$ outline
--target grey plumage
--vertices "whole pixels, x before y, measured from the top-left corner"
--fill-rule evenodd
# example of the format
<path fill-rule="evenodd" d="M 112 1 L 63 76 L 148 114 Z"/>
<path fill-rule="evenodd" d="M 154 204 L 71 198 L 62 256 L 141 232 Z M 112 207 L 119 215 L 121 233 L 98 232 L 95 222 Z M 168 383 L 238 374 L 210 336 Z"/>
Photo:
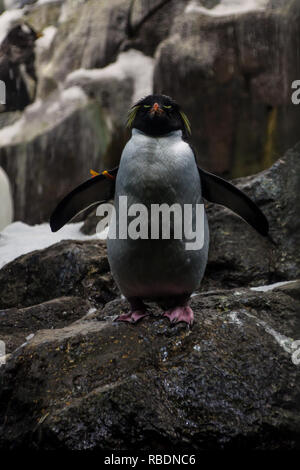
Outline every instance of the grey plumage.
<path fill-rule="evenodd" d="M 142 203 L 148 207 L 152 204 L 161 204 L 166 203 L 170 205 L 175 203 L 196 205 L 202 202 L 200 178 L 192 149 L 182 138 L 182 130 L 174 131 L 161 137 L 151 137 L 136 129 L 133 129 L 131 138 L 125 147 L 122 154 L 116 182 L 115 203 L 117 216 L 119 208 L 119 196 L 128 196 L 128 207 L 134 203 Z M 207 261 L 209 241 L 209 233 L 207 220 L 205 214 L 204 225 L 205 235 L 203 248 L 199 250 L 185 250 L 185 239 L 156 240 L 146 239 L 130 240 L 108 239 L 108 257 L 112 273 L 122 293 L 128 298 L 136 297 L 155 300 L 185 294 L 189 295 L 198 287 L 204 274 Z M 193 226 L 195 223 L 195 214 L 193 210 Z"/>

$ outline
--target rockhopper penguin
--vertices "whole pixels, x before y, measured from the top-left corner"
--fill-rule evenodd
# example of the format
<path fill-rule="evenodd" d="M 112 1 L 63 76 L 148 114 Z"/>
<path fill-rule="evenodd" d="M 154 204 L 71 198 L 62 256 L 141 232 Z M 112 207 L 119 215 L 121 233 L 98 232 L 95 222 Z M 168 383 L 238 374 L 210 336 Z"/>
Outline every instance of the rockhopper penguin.
<path fill-rule="evenodd" d="M 192 206 L 192 226 L 195 227 L 196 217 L 196 205 L 203 202 L 202 197 L 210 201 L 227 206 L 243 218 L 265 237 L 268 233 L 268 223 L 264 215 L 251 199 L 228 182 L 197 167 L 195 155 L 191 147 L 186 140 L 190 131 L 190 125 L 188 119 L 177 103 L 166 95 L 150 95 L 141 100 L 132 107 L 128 116 L 128 127 L 132 128 L 132 135 L 122 153 L 119 167 L 102 173 L 79 186 L 61 201 L 51 216 L 50 223 L 52 231 L 56 231 L 78 213 L 94 204 L 98 204 L 115 195 L 116 222 L 117 234 L 118 230 L 119 196 L 126 196 L 128 207 L 134 204 L 142 204 L 150 210 L 152 204 L 178 204 L 183 210 L 186 203 Z M 150 313 L 143 301 L 155 301 L 165 308 L 164 316 L 168 317 L 172 323 L 180 322 L 193 323 L 194 315 L 188 303 L 191 295 L 200 285 L 207 263 L 209 240 L 209 230 L 205 213 L 201 229 L 204 233 L 204 242 L 200 249 L 187 250 L 185 232 L 181 239 L 174 238 L 164 239 L 161 232 L 158 239 L 135 239 L 107 238 L 108 258 L 113 276 L 121 291 L 131 305 L 130 313 L 118 316 L 118 320 L 134 323 Z"/>

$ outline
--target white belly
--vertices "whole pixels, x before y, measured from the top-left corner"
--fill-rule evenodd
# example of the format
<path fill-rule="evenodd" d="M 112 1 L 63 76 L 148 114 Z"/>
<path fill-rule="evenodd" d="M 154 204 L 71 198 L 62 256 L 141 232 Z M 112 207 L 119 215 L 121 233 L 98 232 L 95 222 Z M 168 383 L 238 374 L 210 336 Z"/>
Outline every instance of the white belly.
<path fill-rule="evenodd" d="M 134 130 L 133 136 L 124 149 L 121 160 L 116 183 L 115 203 L 117 219 L 119 212 L 119 196 L 127 196 L 128 206 L 134 203 L 141 203 L 148 207 L 150 213 L 151 204 L 161 204 L 166 203 L 170 205 L 177 203 L 184 209 L 184 204 L 201 204 L 201 188 L 200 179 L 193 153 L 189 146 L 182 140 L 180 131 L 174 132 L 171 136 L 160 138 L 152 138 Z M 127 297 L 157 298 L 192 292 L 199 286 L 206 266 L 208 246 L 208 227 L 205 215 L 205 242 L 203 248 L 198 250 L 186 250 L 186 240 L 177 240 L 172 238 L 168 240 L 138 239 L 108 239 L 108 257 L 113 275 L 122 293 Z"/>

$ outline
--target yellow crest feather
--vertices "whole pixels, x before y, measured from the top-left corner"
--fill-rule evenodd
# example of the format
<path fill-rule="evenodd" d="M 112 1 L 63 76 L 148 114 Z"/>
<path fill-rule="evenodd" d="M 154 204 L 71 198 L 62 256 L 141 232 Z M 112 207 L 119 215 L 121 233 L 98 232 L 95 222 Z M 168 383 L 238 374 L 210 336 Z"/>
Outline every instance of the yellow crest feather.
<path fill-rule="evenodd" d="M 130 109 L 129 113 L 128 114 L 127 122 L 126 126 L 130 129 L 135 118 L 137 112 L 140 106 L 138 105 Z"/>
<path fill-rule="evenodd" d="M 188 133 L 191 134 L 191 127 L 190 122 L 186 115 L 183 111 L 180 111 L 180 114 L 183 120 L 185 126 Z"/>

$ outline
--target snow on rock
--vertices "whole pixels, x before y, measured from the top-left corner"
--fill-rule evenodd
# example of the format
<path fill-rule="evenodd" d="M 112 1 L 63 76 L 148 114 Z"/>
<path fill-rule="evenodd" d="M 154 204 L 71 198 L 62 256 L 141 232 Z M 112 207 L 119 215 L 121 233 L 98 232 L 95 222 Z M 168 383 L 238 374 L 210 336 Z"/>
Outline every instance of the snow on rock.
<path fill-rule="evenodd" d="M 269 291 L 281 286 L 286 285 L 297 281 L 281 281 L 283 282 L 278 282 L 273 284 L 260 286 L 254 287 L 249 288 L 254 291 L 259 291 L 264 292 Z"/>
<path fill-rule="evenodd" d="M 13 203 L 11 189 L 9 179 L 4 171 L 0 166 L 0 230 L 1 230 L 11 223 L 13 219 Z"/>
<path fill-rule="evenodd" d="M 84 235 L 79 231 L 84 222 L 67 224 L 62 229 L 55 233 L 52 233 L 49 224 L 45 223 L 40 225 L 30 226 L 21 222 L 14 222 L 3 230 L 0 234 L 0 268 L 11 261 L 20 256 L 35 250 L 40 250 L 57 243 L 62 240 L 88 240 L 102 238 L 101 234 L 95 234 L 91 236 Z"/>
<path fill-rule="evenodd" d="M 21 118 L 13 124 L 5 127 L 0 130 L 0 147 L 11 145 L 30 140 L 42 133 L 53 128 L 67 116 L 73 112 L 79 106 L 87 105 L 88 99 L 83 90 L 79 87 L 71 87 L 71 88 L 55 92 L 55 96 L 50 95 L 49 99 L 43 102 L 39 100 L 26 108 Z M 44 106 L 44 112 L 40 109 Z"/>
<path fill-rule="evenodd" d="M 299 365 L 299 362 L 294 360 L 295 356 L 295 351 L 298 353 L 296 350 L 299 346 L 300 341 L 292 338 L 282 334 L 277 331 L 271 327 L 264 321 L 258 318 L 254 315 L 248 312 L 244 311 L 245 315 L 255 320 L 257 325 L 263 327 L 266 332 L 272 336 L 279 345 L 286 352 L 292 356 L 292 361 L 295 365 Z M 279 284 L 287 284 L 285 283 L 276 283 Z M 293 282 L 295 281 L 290 281 Z"/>
<path fill-rule="evenodd" d="M 8 145 L 13 144 L 18 135 L 20 135 L 21 130 L 24 125 L 24 118 L 23 116 L 13 124 L 5 127 L 0 130 L 0 146 L 4 146 Z"/>
<path fill-rule="evenodd" d="M 52 25 L 52 26 L 47 27 L 42 31 L 43 35 L 39 38 L 38 38 L 36 42 L 36 46 L 39 51 L 48 50 L 51 45 L 57 31 L 56 27 Z"/>
<path fill-rule="evenodd" d="M 6 10 L 9 10 L 14 9 L 21 8 L 27 4 L 28 3 L 33 3 L 37 0 L 4 0 L 3 2 L 5 11 Z"/>
<path fill-rule="evenodd" d="M 0 45 L 5 38 L 10 30 L 15 26 L 20 23 L 20 20 L 23 14 L 22 10 L 18 9 L 11 9 L 13 10 L 8 10 L 3 12 L 0 16 Z"/>
<path fill-rule="evenodd" d="M 69 74 L 66 79 L 66 84 L 69 85 L 82 81 L 97 81 L 104 79 L 114 78 L 121 81 L 129 78 L 133 80 L 134 84 L 134 91 L 132 99 L 132 103 L 134 103 L 144 96 L 152 93 L 153 87 L 153 81 L 154 59 L 145 55 L 139 51 L 134 49 L 130 49 L 127 51 L 119 54 L 116 61 L 101 69 L 79 69 Z"/>
<path fill-rule="evenodd" d="M 51 3 L 57 3 L 61 0 L 38 0 L 36 4 L 39 5 L 41 5 Z"/>
<path fill-rule="evenodd" d="M 270 0 L 221 0 L 220 4 L 211 9 L 206 8 L 199 5 L 193 0 L 186 6 L 185 13 L 202 13 L 206 15 L 218 17 L 222 16 L 233 15 L 244 13 L 251 11 L 264 10 Z"/>

